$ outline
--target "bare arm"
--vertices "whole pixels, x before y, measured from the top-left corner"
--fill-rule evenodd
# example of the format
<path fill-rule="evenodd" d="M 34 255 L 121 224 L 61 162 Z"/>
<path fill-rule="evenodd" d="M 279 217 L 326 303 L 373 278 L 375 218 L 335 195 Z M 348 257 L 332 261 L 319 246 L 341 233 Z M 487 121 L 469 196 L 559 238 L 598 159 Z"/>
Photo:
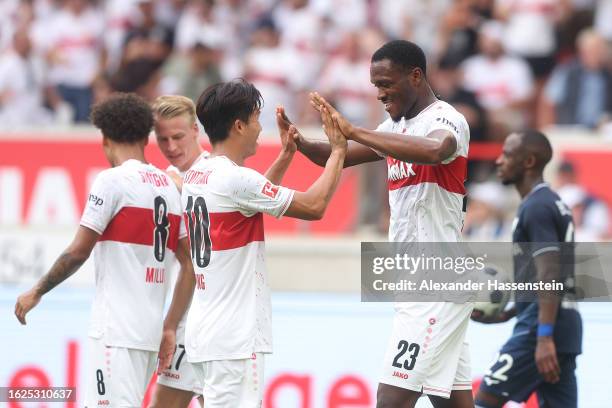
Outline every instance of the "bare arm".
<path fill-rule="evenodd" d="M 281 141 L 281 151 L 276 159 L 266 172 L 264 176 L 274 184 L 281 184 L 283 178 L 292 160 L 297 149 L 295 139 L 296 130 L 288 121 L 284 121 L 286 117 L 283 106 L 279 106 L 276 110 L 277 124 L 279 129 L 279 133 Z"/>
<path fill-rule="evenodd" d="M 58 258 L 48 272 L 37 283 L 33 288 L 18 297 L 15 307 L 15 314 L 17 318 L 22 324 L 26 324 L 25 315 L 38 304 L 42 296 L 48 292 L 76 272 L 80 267 L 89 257 L 100 235 L 92 230 L 80 225 L 72 242 Z"/>
<path fill-rule="evenodd" d="M 176 252 L 176 257 L 180 264 L 179 274 L 176 282 L 171 304 L 164 321 L 163 334 L 159 352 L 159 369 L 169 366 L 175 350 L 176 342 L 176 330 L 179 322 L 185 314 L 191 302 L 195 285 L 195 277 L 190 255 L 190 251 L 187 237 L 179 240 Z"/>
<path fill-rule="evenodd" d="M 284 109 L 277 111 L 277 121 L 279 129 L 284 128 L 289 129 L 292 124 L 296 131 L 292 131 L 293 137 L 293 141 L 297 149 L 312 162 L 318 166 L 325 167 L 332 150 L 329 141 L 322 141 L 318 140 L 314 141 L 304 138 L 286 115 Z M 348 167 L 364 163 L 382 160 L 382 157 L 370 148 L 354 142 L 349 142 L 344 163 L 344 167 Z"/>
<path fill-rule="evenodd" d="M 297 144 L 298 150 L 314 163 L 320 166 L 325 166 L 331 152 L 331 148 L 328 142 L 322 141 L 309 141 L 300 135 Z M 382 160 L 384 158 L 368 147 L 355 142 L 349 141 L 348 143 L 346 157 L 344 163 L 344 167 L 349 167 L 365 163 Z"/>
<path fill-rule="evenodd" d="M 324 99 L 315 93 L 311 99 L 312 103 L 315 107 L 325 106 L 329 110 L 342 133 L 349 139 L 394 158 L 402 161 L 415 163 L 434 164 L 440 163 L 449 158 L 457 149 L 457 141 L 452 133 L 446 130 L 434 130 L 425 137 L 418 137 L 407 135 L 373 131 L 353 126 Z"/>
<path fill-rule="evenodd" d="M 535 356 L 536 364 L 540 373 L 547 382 L 554 383 L 559 381 L 560 368 L 558 362 L 554 340 L 552 336 L 538 336 Z M 540 282 L 551 282 L 554 280 L 559 280 L 560 274 L 560 256 L 559 252 L 551 251 L 542 254 L 534 258 L 538 279 Z M 538 321 L 540 325 L 554 325 L 556 321 L 560 300 L 559 294 L 555 292 L 543 291 L 538 292 L 538 304 L 539 310 Z"/>
<path fill-rule="evenodd" d="M 346 155 L 347 144 L 346 140 L 333 120 L 329 111 L 322 109 L 321 114 L 324 124 L 324 128 L 330 142 L 330 153 L 323 172 L 311 187 L 305 192 L 295 192 L 291 203 L 285 215 L 291 217 L 308 220 L 316 220 L 322 218 L 332 196 L 339 182 Z"/>

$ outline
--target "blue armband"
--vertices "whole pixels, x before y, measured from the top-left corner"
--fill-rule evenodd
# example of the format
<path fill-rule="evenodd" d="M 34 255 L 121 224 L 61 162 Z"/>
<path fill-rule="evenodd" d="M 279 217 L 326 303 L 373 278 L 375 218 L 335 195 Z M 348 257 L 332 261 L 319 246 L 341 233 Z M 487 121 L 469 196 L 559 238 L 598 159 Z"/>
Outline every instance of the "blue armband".
<path fill-rule="evenodd" d="M 553 335 L 554 329 L 554 325 L 552 324 L 547 324 L 539 323 L 537 331 L 537 336 L 540 337 L 549 337 Z"/>

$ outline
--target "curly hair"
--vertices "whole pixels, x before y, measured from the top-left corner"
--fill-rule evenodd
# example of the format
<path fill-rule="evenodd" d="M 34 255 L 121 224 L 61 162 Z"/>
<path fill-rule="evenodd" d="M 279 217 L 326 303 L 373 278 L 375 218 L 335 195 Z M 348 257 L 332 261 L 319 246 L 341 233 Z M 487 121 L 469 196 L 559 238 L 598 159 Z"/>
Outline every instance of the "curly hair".
<path fill-rule="evenodd" d="M 106 100 L 95 105 L 92 109 L 91 120 L 94 125 L 99 128 L 104 136 L 116 142 L 132 144 L 147 139 L 153 127 L 153 113 L 151 108 L 147 102 L 142 98 L 132 93 L 116 93 Z"/>

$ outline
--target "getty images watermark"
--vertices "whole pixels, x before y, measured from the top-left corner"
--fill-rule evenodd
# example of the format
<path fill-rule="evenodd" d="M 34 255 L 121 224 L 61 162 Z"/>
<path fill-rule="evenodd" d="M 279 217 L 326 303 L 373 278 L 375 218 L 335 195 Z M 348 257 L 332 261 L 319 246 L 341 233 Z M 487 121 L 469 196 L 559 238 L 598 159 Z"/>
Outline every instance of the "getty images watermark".
<path fill-rule="evenodd" d="M 463 302 L 472 301 L 485 302 L 490 301 L 492 295 L 512 296 L 516 301 L 534 301 L 542 291 L 578 300 L 607 301 L 612 300 L 612 274 L 607 266 L 612 264 L 612 244 L 594 244 L 526 243 L 520 244 L 498 243 L 361 243 L 362 301 L 440 301 Z M 535 267 L 534 258 L 546 252 L 553 252 L 558 263 L 554 273 L 539 277 Z"/>

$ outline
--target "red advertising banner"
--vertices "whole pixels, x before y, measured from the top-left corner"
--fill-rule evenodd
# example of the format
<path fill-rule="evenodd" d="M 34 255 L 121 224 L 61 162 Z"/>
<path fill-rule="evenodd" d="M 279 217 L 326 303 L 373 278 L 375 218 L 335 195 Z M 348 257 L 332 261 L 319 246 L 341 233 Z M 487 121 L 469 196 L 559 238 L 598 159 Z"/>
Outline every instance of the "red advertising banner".
<path fill-rule="evenodd" d="M 0 143 L 0 225 L 77 225 L 89 188 L 97 173 L 109 166 L 102 150 L 101 143 L 94 140 L 77 141 L 21 140 L 2 139 Z M 265 231 L 286 233 L 305 232 L 336 233 L 349 231 L 355 222 L 358 204 L 357 177 L 354 169 L 346 169 L 336 193 L 323 219 L 316 222 L 303 222 L 297 219 L 265 217 Z M 311 163 L 302 154 L 297 154 L 283 181 L 284 186 L 302 191 L 306 190 L 319 176 L 323 169 Z M 261 144 L 256 155 L 246 161 L 246 165 L 263 173 L 276 157 L 280 147 L 276 144 Z M 146 148 L 146 157 L 153 164 L 163 169 L 167 167 L 168 163 L 153 143 Z"/>

